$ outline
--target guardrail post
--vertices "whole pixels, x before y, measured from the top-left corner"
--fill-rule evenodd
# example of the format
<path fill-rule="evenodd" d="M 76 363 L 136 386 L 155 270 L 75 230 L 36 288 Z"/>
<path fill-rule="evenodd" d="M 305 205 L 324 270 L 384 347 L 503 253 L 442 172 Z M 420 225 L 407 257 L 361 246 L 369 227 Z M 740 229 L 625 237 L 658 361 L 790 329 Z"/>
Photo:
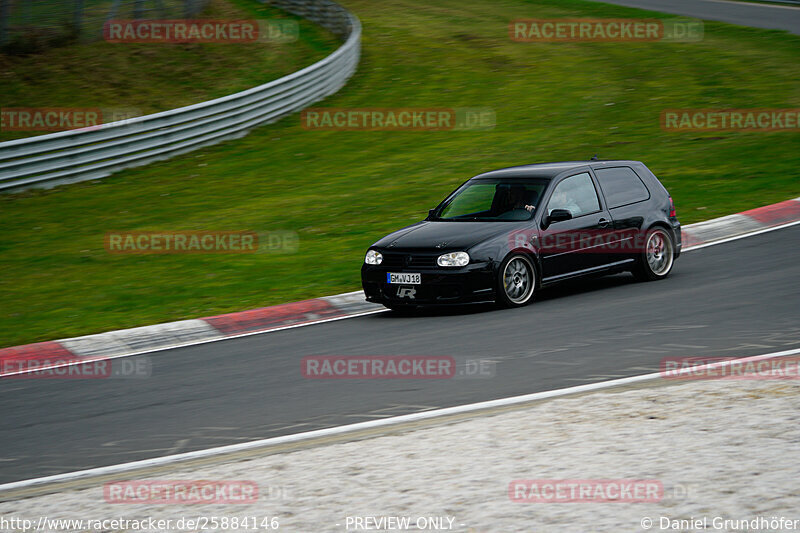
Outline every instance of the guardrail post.
<path fill-rule="evenodd" d="M 0 0 L 0 47 L 6 43 L 9 23 L 10 11 L 10 4 L 11 0 Z"/>
<path fill-rule="evenodd" d="M 113 0 L 112 5 L 105 17 L 104 26 L 100 30 L 101 38 L 104 34 L 106 25 L 109 21 L 116 19 L 119 11 L 121 0 Z"/>
<path fill-rule="evenodd" d="M 73 28 L 73 31 L 76 37 L 80 37 L 81 33 L 83 12 L 83 0 L 74 0 Z"/>
<path fill-rule="evenodd" d="M 143 8 L 144 0 L 134 0 L 133 18 L 137 20 L 144 18 L 144 12 Z"/>
<path fill-rule="evenodd" d="M 201 0 L 184 0 L 184 18 L 188 18 L 187 19 L 195 17 L 203 8 L 206 3 Z"/>

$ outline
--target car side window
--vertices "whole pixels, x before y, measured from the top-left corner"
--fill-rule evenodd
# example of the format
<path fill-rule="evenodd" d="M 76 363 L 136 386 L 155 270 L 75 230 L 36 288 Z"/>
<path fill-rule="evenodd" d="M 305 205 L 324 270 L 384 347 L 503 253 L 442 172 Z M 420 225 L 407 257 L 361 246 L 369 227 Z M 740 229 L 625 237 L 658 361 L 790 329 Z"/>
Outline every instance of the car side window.
<path fill-rule="evenodd" d="M 650 196 L 649 191 L 636 173 L 630 167 L 614 167 L 610 168 L 595 169 L 595 173 L 605 196 L 609 209 L 618 207 L 647 200 Z"/>
<path fill-rule="evenodd" d="M 582 173 L 566 178 L 557 184 L 549 201 L 547 210 L 548 216 L 555 209 L 565 209 L 569 211 L 574 218 L 587 214 L 596 212 L 600 210 L 600 206 L 599 199 L 590 175 L 587 173 Z"/>

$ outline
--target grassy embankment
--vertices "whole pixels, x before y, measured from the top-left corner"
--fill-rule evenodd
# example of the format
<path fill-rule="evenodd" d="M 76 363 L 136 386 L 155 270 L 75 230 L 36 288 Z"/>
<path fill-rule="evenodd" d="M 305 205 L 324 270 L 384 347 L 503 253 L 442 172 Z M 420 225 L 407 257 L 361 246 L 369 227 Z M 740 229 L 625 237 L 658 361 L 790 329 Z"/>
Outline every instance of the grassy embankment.
<path fill-rule="evenodd" d="M 419 219 L 457 184 L 478 172 L 521 163 L 589 158 L 630 158 L 644 160 L 670 190 L 684 224 L 800 196 L 798 134 L 794 132 L 667 133 L 660 129 L 659 115 L 664 108 L 800 108 L 800 38 L 782 33 L 707 22 L 702 43 L 516 43 L 508 38 L 508 21 L 517 18 L 576 17 L 652 17 L 652 13 L 575 0 L 484 0 L 396 1 L 346 0 L 345 4 L 364 22 L 363 57 L 357 74 L 342 91 L 321 104 L 332 107 L 492 107 L 498 123 L 491 131 L 388 132 L 304 130 L 297 114 L 255 131 L 248 137 L 98 181 L 0 198 L 0 344 L 9 345 L 226 312 L 358 289 L 360 264 L 366 247 L 385 233 Z M 130 256 L 107 254 L 102 241 L 107 231 L 232 230 L 297 231 L 301 245 L 295 254 Z M 125 86 L 106 88 L 109 100 L 142 107 L 168 98 L 159 91 L 125 100 Z M 216 81 L 215 93 L 228 92 L 227 80 L 182 75 L 186 91 Z"/>

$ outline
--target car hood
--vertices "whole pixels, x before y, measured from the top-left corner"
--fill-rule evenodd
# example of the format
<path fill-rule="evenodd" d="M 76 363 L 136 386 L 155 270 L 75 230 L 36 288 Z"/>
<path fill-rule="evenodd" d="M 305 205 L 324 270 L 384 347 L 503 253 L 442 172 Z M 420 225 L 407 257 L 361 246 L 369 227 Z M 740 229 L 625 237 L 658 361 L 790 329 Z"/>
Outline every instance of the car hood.
<path fill-rule="evenodd" d="M 494 237 L 510 232 L 518 228 L 518 224 L 503 222 L 476 222 L 468 221 L 456 222 L 424 221 L 393 233 L 376 242 L 374 246 L 389 250 L 427 249 L 444 251 L 465 250 Z"/>

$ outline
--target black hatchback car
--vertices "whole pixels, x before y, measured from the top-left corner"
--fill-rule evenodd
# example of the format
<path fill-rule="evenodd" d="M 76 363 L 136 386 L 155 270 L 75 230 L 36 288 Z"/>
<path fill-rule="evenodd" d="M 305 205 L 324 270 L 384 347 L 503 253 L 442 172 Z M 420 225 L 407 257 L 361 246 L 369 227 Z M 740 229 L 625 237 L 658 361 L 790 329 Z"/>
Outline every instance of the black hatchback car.
<path fill-rule="evenodd" d="M 527 304 L 539 288 L 563 280 L 580 276 L 630 271 L 640 280 L 660 280 L 668 275 L 681 249 L 681 233 L 672 198 L 656 177 L 643 163 L 635 161 L 597 161 L 593 160 L 519 166 L 483 173 L 467 181 L 430 212 L 425 220 L 384 237 L 368 249 L 362 268 L 362 283 L 367 300 L 395 309 L 423 305 L 472 303 L 494 301 L 506 306 L 521 306 Z"/>

